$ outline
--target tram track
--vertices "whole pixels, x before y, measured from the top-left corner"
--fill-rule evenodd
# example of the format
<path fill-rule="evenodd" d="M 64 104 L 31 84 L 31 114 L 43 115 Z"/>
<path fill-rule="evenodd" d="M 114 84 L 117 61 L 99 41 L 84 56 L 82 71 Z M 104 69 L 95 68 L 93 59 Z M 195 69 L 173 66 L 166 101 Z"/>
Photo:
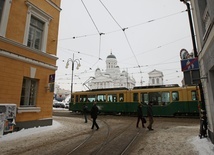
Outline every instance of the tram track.
<path fill-rule="evenodd" d="M 139 132 L 137 132 L 137 133 L 129 143 L 120 154 L 121 155 L 125 155 L 127 151 L 136 140 L 138 135 L 139 135 Z"/>
<path fill-rule="evenodd" d="M 134 142 L 135 142 L 141 131 L 140 129 L 136 129 L 134 125 L 132 124 L 136 123 L 128 119 L 125 123 L 117 124 L 117 128 L 111 128 L 112 124 L 114 126 L 110 120 L 110 123 L 108 122 L 109 120 L 104 118 L 100 118 L 102 119 L 99 119 L 99 124 L 102 125 L 100 130 L 98 131 L 92 131 L 92 133 L 75 147 L 66 154 L 67 155 L 75 154 L 76 155 L 81 154 L 100 155 L 100 154 L 104 155 L 108 155 L 112 153 L 113 150 L 114 154 L 119 154 L 124 155 L 132 146 Z"/>
<path fill-rule="evenodd" d="M 93 136 L 94 132 L 93 131 L 90 135 L 79 144 L 65 155 L 71 155 L 72 154 L 79 149 L 88 141 L 89 141 L 89 139 Z"/>
<path fill-rule="evenodd" d="M 141 131 L 142 130 L 134 128 L 133 122 L 132 122 L 125 127 L 120 129 L 116 129 L 119 130 L 113 135 L 111 135 L 106 143 L 98 152 L 92 154 L 98 155 L 101 154 L 103 155 L 114 154 L 126 154 L 127 151 L 131 148 L 133 143 L 135 142 Z"/>
<path fill-rule="evenodd" d="M 95 151 L 99 150 L 99 148 L 102 148 L 102 144 L 103 146 L 106 140 L 107 139 L 108 139 L 110 132 L 110 127 L 106 122 L 101 119 L 100 118 L 99 122 L 102 122 L 102 128 L 106 129 L 102 131 L 100 131 L 92 130 L 90 135 L 84 140 L 81 142 L 74 148 L 65 155 L 69 155 L 73 154 L 77 155 L 80 154 L 80 155 L 84 153 L 87 154 L 92 154 L 89 152 L 93 152 L 93 147 L 94 149 L 95 147 Z M 97 141 L 101 141 L 100 145 L 98 142 L 97 145 L 97 146 L 90 145 L 96 143 Z M 89 121 L 92 121 L 90 118 Z M 91 149 L 92 151 L 90 151 Z M 100 140 L 97 140 L 98 139 Z"/>
<path fill-rule="evenodd" d="M 129 132 L 131 127 L 132 129 L 133 127 L 133 122 L 129 123 L 129 124 L 125 126 L 123 125 L 122 127 L 115 129 L 117 130 L 112 130 L 111 135 L 107 138 L 105 142 L 103 142 L 103 144 L 97 151 L 93 152 L 94 155 L 105 154 L 109 154 L 108 151 L 111 150 L 112 150 L 112 146 L 114 147 L 118 146 L 114 143 L 118 143 L 116 142 L 121 140 L 118 139 L 122 138 L 125 133 L 126 132 L 128 131 Z M 123 139 L 122 142 L 124 141 Z"/>

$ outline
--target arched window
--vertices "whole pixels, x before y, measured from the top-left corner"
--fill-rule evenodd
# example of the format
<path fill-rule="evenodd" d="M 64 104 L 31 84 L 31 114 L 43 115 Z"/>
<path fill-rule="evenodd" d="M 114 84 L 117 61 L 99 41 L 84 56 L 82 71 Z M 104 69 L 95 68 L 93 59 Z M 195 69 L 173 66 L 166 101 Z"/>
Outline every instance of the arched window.
<path fill-rule="evenodd" d="M 159 84 L 159 78 L 156 79 L 157 84 Z"/>
<path fill-rule="evenodd" d="M 152 79 L 152 84 L 155 84 L 155 79 Z"/>

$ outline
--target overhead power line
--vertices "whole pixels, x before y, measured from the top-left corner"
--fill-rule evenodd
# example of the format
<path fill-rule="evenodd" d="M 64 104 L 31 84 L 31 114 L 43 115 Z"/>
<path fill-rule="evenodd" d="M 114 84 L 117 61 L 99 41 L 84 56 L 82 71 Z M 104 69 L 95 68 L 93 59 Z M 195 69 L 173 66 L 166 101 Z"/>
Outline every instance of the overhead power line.
<path fill-rule="evenodd" d="M 88 14 L 96 29 L 99 34 L 100 34 L 100 32 L 94 21 L 87 8 L 83 1 L 84 0 L 81 0 L 82 3 Z"/>
<path fill-rule="evenodd" d="M 101 0 L 99 0 L 100 2 L 109 14 L 115 22 L 121 29 L 124 34 L 125 37 L 129 47 L 134 57 L 137 64 L 139 67 L 140 65 L 139 64 L 136 56 L 133 49 L 127 36 L 125 32 L 126 29 L 129 29 L 127 28 L 122 28 L 121 26 L 113 16 L 111 13 Z M 140 72 L 142 72 L 140 68 L 140 67 L 139 68 L 140 70 Z"/>
<path fill-rule="evenodd" d="M 139 26 L 146 24 L 150 24 L 149 23 L 157 21 L 163 19 L 173 16 L 179 14 L 186 12 L 188 10 L 184 10 L 176 13 L 171 14 L 161 17 L 149 20 L 145 22 L 144 22 L 134 25 L 128 27 L 131 28 Z"/>
<path fill-rule="evenodd" d="M 111 13 L 103 3 L 101 0 L 99 0 L 100 2 L 109 14 L 116 23 L 121 29 L 123 29 L 113 16 Z"/>
<path fill-rule="evenodd" d="M 129 29 L 143 25 L 147 24 L 160 20 L 173 16 L 186 12 L 188 10 L 184 10 L 176 13 L 173 13 L 168 15 L 153 19 L 137 24 L 126 27 L 128 29 Z M 88 37 L 93 36 L 98 34 L 85 34 L 87 35 L 76 36 L 68 38 L 63 38 L 58 40 L 63 41 L 61 40 L 75 39 L 84 37 Z M 123 29 L 120 25 L 111 14 L 108 10 L 107 10 L 112 17 L 113 19 L 117 24 L 120 28 L 120 29 L 107 32 L 105 32 L 106 35 L 111 33 L 115 33 L 116 32 L 121 31 L 121 29 Z M 100 33 L 99 30 L 98 33 Z M 103 4 L 102 1 L 101 3 Z M 105 6 L 104 7 L 107 9 Z"/>
<path fill-rule="evenodd" d="M 98 62 L 100 58 L 101 41 L 101 36 L 105 34 L 106 33 L 101 33 L 95 23 L 87 8 L 83 1 L 84 0 L 81 0 L 82 3 L 87 12 L 95 27 L 99 35 L 99 57 Z"/>

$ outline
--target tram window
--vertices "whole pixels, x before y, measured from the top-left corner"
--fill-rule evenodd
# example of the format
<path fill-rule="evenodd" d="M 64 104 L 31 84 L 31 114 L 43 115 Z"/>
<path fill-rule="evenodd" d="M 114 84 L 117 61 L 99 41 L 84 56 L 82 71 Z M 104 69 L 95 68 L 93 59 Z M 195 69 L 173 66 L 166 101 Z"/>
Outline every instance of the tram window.
<path fill-rule="evenodd" d="M 175 101 L 179 101 L 179 93 L 177 91 L 173 91 L 175 92 L 172 92 L 172 100 Z"/>
<path fill-rule="evenodd" d="M 123 102 L 124 100 L 124 94 L 119 94 L 119 98 L 120 102 Z"/>
<path fill-rule="evenodd" d="M 149 102 L 150 100 L 153 104 L 154 105 L 161 105 L 161 93 L 159 92 L 150 92 L 149 95 Z"/>
<path fill-rule="evenodd" d="M 141 93 L 141 102 L 145 104 L 148 104 L 148 100 L 149 102 L 148 98 L 148 94 L 146 93 Z"/>
<path fill-rule="evenodd" d="M 133 102 L 138 102 L 138 93 L 134 93 L 133 96 Z"/>
<path fill-rule="evenodd" d="M 100 95 L 97 95 L 97 98 L 98 102 L 105 102 L 106 100 L 106 95 L 102 94 L 98 94 Z"/>
<path fill-rule="evenodd" d="M 86 102 L 87 100 L 87 95 L 80 95 L 80 102 Z"/>
<path fill-rule="evenodd" d="M 94 102 L 96 100 L 96 96 L 94 95 L 88 95 L 88 99 L 87 102 Z"/>
<path fill-rule="evenodd" d="M 76 95 L 75 102 L 79 102 L 79 100 L 77 99 L 79 99 L 78 95 Z"/>
<path fill-rule="evenodd" d="M 192 99 L 193 101 L 197 100 L 197 96 L 196 91 L 191 91 Z"/>
<path fill-rule="evenodd" d="M 115 94 L 108 94 L 108 102 L 117 102 L 117 95 Z"/>
<path fill-rule="evenodd" d="M 170 93 L 168 92 L 162 92 L 161 97 L 162 97 L 161 100 L 161 102 L 162 100 L 161 105 L 167 105 L 170 101 Z"/>

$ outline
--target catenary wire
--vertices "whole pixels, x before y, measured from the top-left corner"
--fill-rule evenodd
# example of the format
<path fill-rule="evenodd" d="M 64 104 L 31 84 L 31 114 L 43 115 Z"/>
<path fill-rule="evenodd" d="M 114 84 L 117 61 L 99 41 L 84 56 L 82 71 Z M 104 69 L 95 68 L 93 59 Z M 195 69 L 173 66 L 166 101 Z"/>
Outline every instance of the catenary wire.
<path fill-rule="evenodd" d="M 101 36 L 105 34 L 103 33 L 101 33 L 98 28 L 90 13 L 87 8 L 83 1 L 84 0 L 81 0 L 82 3 L 88 14 L 94 25 L 96 29 L 99 34 L 99 57 L 98 62 L 100 58 L 101 41 Z"/>
<path fill-rule="evenodd" d="M 131 29 L 132 28 L 147 24 L 151 23 L 152 22 L 153 22 L 166 18 L 180 14 L 181 14 L 187 11 L 188 10 L 184 10 L 182 11 L 168 15 L 164 16 L 154 19 L 149 20 L 141 23 L 129 26 L 127 28 Z M 87 34 L 85 35 L 78 36 L 67 38 L 65 38 L 59 39 L 59 41 L 71 39 L 81 38 L 84 37 L 88 37 L 94 35 L 98 35 L 96 34 Z M 118 26 L 121 28 L 119 29 L 107 32 L 105 32 L 105 35 L 112 33 L 118 32 L 121 31 L 122 27 L 118 24 Z"/>
<path fill-rule="evenodd" d="M 121 26 L 113 16 L 111 13 L 101 0 L 99 0 L 100 2 L 109 14 L 115 22 L 121 29 L 123 32 L 129 47 L 133 55 L 138 66 L 139 66 L 139 64 L 139 63 L 133 49 L 127 36 L 125 30 L 129 28 L 122 28 Z M 141 72 L 142 72 L 140 67 L 139 67 L 140 71 Z"/>

